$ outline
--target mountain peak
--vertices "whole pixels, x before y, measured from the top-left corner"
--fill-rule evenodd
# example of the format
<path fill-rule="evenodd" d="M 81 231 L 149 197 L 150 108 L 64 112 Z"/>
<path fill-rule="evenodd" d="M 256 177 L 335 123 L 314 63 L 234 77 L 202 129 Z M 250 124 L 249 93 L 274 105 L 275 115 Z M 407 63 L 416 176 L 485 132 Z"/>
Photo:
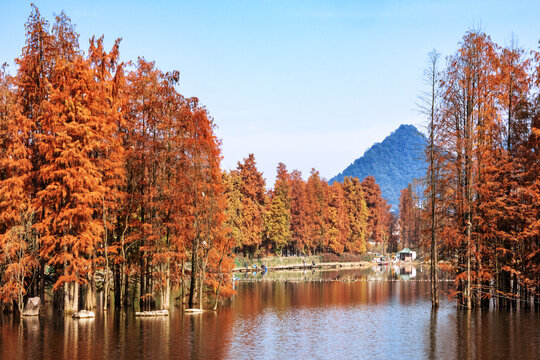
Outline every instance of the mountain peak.
<path fill-rule="evenodd" d="M 331 184 L 336 181 L 340 182 L 346 177 L 356 177 L 361 180 L 370 175 L 375 177 L 376 181 L 381 188 L 382 195 L 392 207 L 394 211 L 398 211 L 400 192 L 414 179 L 418 179 L 424 176 L 426 168 L 426 164 L 423 158 L 426 144 L 426 140 L 422 134 L 412 125 L 403 124 L 388 136 L 380 143 L 376 143 L 366 150 L 363 156 L 357 159 L 342 172 L 328 181 Z"/>

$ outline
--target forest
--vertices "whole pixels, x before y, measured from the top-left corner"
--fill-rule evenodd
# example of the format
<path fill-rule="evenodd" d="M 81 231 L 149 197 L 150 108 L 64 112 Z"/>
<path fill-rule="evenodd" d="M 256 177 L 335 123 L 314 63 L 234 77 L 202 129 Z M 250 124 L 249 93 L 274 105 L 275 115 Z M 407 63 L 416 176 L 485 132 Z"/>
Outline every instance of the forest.
<path fill-rule="evenodd" d="M 306 182 L 298 171 L 290 172 L 280 163 L 275 187 L 269 192 L 252 153 L 231 172 L 222 171 L 220 141 L 215 135 L 214 120 L 196 98 L 186 98 L 178 92 L 180 72 L 164 72 L 143 58 L 128 62 L 120 61 L 120 38 L 109 51 L 104 48 L 104 38 L 91 38 L 87 54 L 79 47 L 79 36 L 69 18 L 62 12 L 51 25 L 34 6 L 26 26 L 26 44 L 16 61 L 17 71 L 11 76 L 5 64 L 0 72 L 0 142 L 0 275 L 2 279 L 0 295 L 4 309 L 22 312 L 26 298 L 38 296 L 68 313 L 96 307 L 99 296 L 102 308 L 123 307 L 138 305 L 140 309 L 168 308 L 172 293 L 177 301 L 192 305 L 212 301 L 215 309 L 220 300 L 233 295 L 232 282 L 233 253 L 251 257 L 266 254 L 365 253 L 367 240 L 384 241 L 388 239 L 385 225 L 391 215 L 373 176 L 361 181 L 350 177 L 331 186 L 314 169 Z"/>
<path fill-rule="evenodd" d="M 3 67 L 0 74 L 0 260 L 0 297 L 4 308 L 23 311 L 25 297 L 37 296 L 69 312 L 96 307 L 97 292 L 118 307 L 138 304 L 142 310 L 154 307 L 159 298 L 161 308 L 168 308 L 171 291 L 176 291 L 180 302 L 202 303 L 203 297 L 217 300 L 231 295 L 232 240 L 225 223 L 225 185 L 220 165 L 220 141 L 215 137 L 213 119 L 196 98 L 186 98 L 177 91 L 180 76 L 178 71 L 162 72 L 153 63 L 140 58 L 135 62 L 122 62 L 119 57 L 120 39 L 116 40 L 110 50 L 105 50 L 103 37 L 90 39 L 87 54 L 81 50 L 74 26 L 64 13 L 57 15 L 52 27 L 35 6 L 26 24 L 26 43 L 16 61 L 17 71 L 12 75 Z M 107 310 L 110 302 L 102 300 L 101 305 Z"/>
<path fill-rule="evenodd" d="M 518 46 L 514 39 L 506 48 L 496 44 L 484 32 L 471 30 L 464 35 L 455 54 L 448 56 L 443 70 L 439 67 L 440 55 L 435 51 L 430 54 L 425 76 L 426 90 L 421 94 L 419 104 L 428 121 L 426 125 L 428 145 L 426 155 L 428 170 L 425 178 L 420 180 L 425 190 L 413 183 L 403 190 L 400 199 L 400 226 L 402 237 L 427 249 L 431 253 L 430 262 L 455 275 L 455 288 L 451 294 L 457 298 L 458 306 L 466 308 L 495 306 L 500 307 L 530 307 L 532 303 L 540 304 L 540 160 L 539 155 L 540 121 L 540 53 L 536 51 L 526 52 Z M 438 306 L 437 272 L 432 270 L 433 288 L 433 305 Z"/>
<path fill-rule="evenodd" d="M 69 314 L 79 309 L 137 307 L 141 309 L 169 308 L 171 298 L 177 303 L 217 308 L 220 301 L 233 295 L 232 271 L 235 256 L 258 257 L 265 255 L 364 254 L 375 245 L 390 253 L 405 247 L 423 248 L 430 258 L 426 261 L 456 276 L 453 294 L 461 308 L 488 306 L 493 299 L 500 306 L 540 304 L 539 196 L 540 52 L 527 53 L 515 45 L 500 47 L 482 32 L 468 31 L 441 71 L 439 54 L 431 53 L 420 103 L 427 120 L 426 175 L 400 192 L 399 219 L 390 209 L 373 175 L 362 180 L 349 176 L 330 185 L 314 168 L 306 181 L 298 170 L 289 171 L 283 163 L 279 163 L 275 182 L 269 190 L 252 154 L 239 162 L 237 168 L 226 172 L 221 167 L 221 142 L 216 136 L 214 119 L 197 98 L 185 98 L 179 91 L 180 71 L 163 72 L 151 60 L 121 61 L 119 38 L 110 49 L 105 49 L 104 38 L 91 38 L 86 52 L 81 49 L 75 27 L 63 12 L 50 24 L 34 6 L 26 24 L 26 42 L 13 72 L 5 65 L 0 68 L 0 298 L 3 310 L 23 312 L 26 298 L 36 296 Z M 432 265 L 432 305 L 438 306 L 437 267 Z"/>
<path fill-rule="evenodd" d="M 335 182 L 331 185 L 313 168 L 306 182 L 302 178 L 302 174 L 296 170 L 289 172 L 284 164 L 280 163 L 277 168 L 277 174 L 273 189 L 266 191 L 264 178 L 257 169 L 254 156 L 251 154 L 238 164 L 238 168 L 225 174 L 227 200 L 227 223 L 234 233 L 236 251 L 245 256 L 251 256 L 263 254 L 300 255 L 327 253 L 340 254 L 346 253 L 361 254 L 366 252 L 370 244 L 381 243 L 384 248 L 391 240 L 390 223 L 394 218 L 389 206 L 381 195 L 381 190 L 374 177 L 370 176 L 361 181 L 356 178 L 346 177 L 342 183 Z"/>

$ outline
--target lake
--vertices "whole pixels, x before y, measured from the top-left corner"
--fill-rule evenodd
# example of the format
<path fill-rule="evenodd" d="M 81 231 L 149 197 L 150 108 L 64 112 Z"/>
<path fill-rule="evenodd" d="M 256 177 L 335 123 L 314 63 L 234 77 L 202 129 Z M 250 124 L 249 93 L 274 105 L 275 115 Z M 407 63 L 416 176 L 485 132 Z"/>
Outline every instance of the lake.
<path fill-rule="evenodd" d="M 38 318 L 15 319 L 8 315 L 0 315 L 0 359 L 167 359 L 471 359 L 537 359 L 540 352 L 540 314 L 532 310 L 485 311 L 475 310 L 470 312 L 457 310 L 454 303 L 443 298 L 439 311 L 431 311 L 429 283 L 426 270 L 409 268 L 393 271 L 375 268 L 364 270 L 354 270 L 252 274 L 241 275 L 237 287 L 238 294 L 217 312 L 189 315 L 173 308 L 168 318 L 135 318 L 133 313 L 97 312 L 95 319 L 75 320 L 49 310 Z M 443 281 L 440 288 L 448 289 L 452 283 Z"/>

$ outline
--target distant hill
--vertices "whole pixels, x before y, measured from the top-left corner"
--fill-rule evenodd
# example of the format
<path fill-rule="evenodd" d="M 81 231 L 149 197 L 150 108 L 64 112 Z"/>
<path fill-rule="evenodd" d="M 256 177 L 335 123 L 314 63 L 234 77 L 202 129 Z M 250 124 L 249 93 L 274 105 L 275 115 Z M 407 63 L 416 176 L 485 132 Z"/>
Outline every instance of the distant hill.
<path fill-rule="evenodd" d="M 381 143 L 376 143 L 365 152 L 363 156 L 357 159 L 342 172 L 328 181 L 331 184 L 336 181 L 341 182 L 346 176 L 355 177 L 361 180 L 370 175 L 374 176 L 381 189 L 383 197 L 388 201 L 394 211 L 398 212 L 400 192 L 404 188 L 414 179 L 419 179 L 424 176 L 427 166 L 423 157 L 426 144 L 426 138 L 412 125 L 401 125 L 398 129 L 385 138 Z"/>

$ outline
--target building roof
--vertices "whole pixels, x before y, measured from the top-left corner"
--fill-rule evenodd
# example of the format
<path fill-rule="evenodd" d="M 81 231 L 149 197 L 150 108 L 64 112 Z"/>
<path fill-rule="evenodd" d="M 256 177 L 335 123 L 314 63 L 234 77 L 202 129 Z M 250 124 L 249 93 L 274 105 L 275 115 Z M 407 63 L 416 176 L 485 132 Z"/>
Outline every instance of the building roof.
<path fill-rule="evenodd" d="M 409 248 L 405 248 L 397 252 L 398 254 L 403 253 L 411 253 L 414 252 L 409 249 Z"/>

